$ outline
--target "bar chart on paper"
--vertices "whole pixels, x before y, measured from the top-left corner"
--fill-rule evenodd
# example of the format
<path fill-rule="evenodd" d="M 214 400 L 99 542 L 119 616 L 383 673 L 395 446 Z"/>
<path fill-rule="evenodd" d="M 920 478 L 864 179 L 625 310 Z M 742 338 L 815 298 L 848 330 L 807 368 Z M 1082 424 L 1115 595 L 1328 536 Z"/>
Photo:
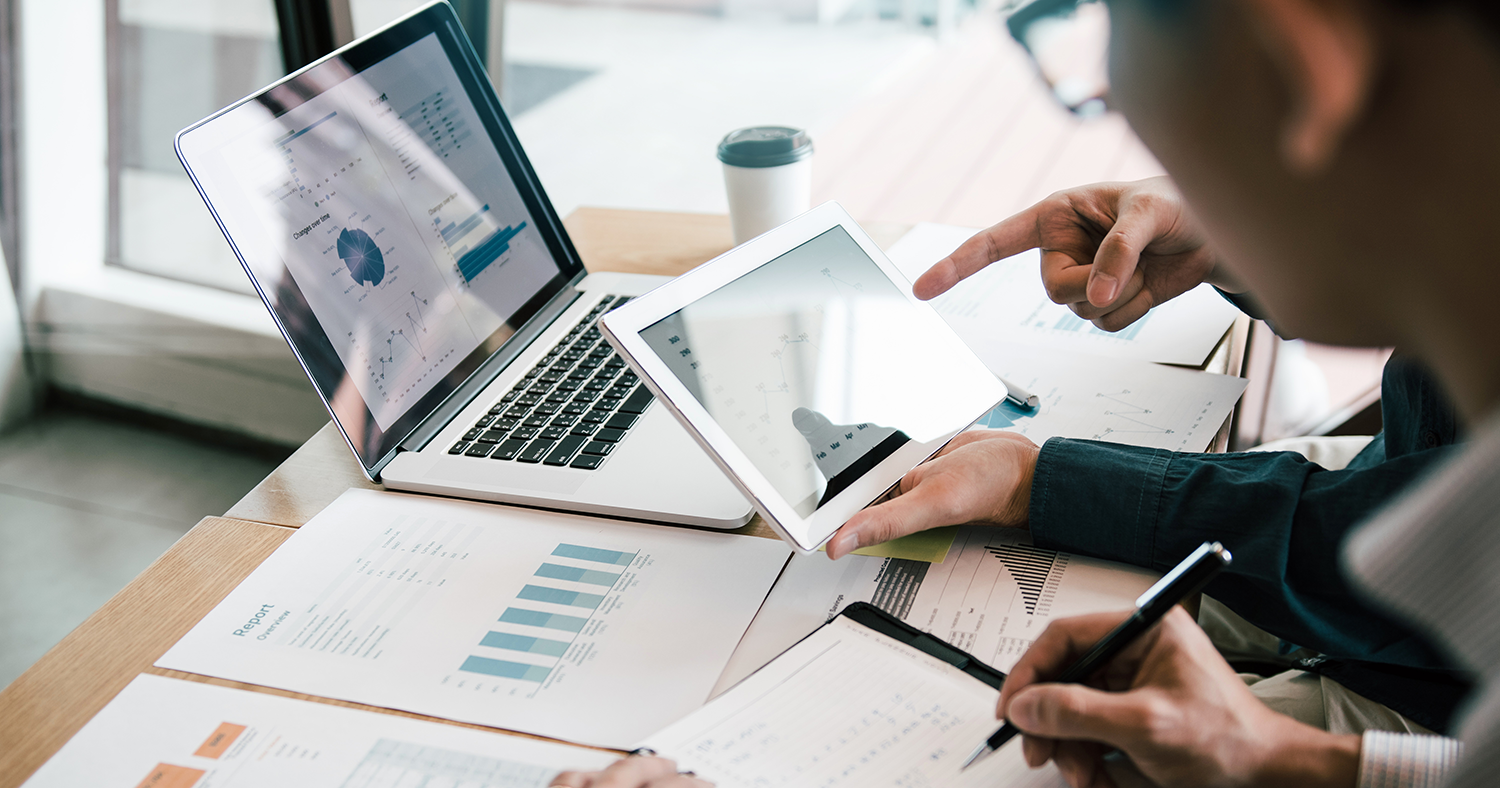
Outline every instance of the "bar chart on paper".
<path fill-rule="evenodd" d="M 786 560 L 789 550 L 779 542 L 412 495 L 350 490 L 302 528 L 158 661 L 158 666 L 585 743 L 625 745 L 701 704 Z"/>
<path fill-rule="evenodd" d="M 609 591 L 615 589 L 640 554 L 571 544 L 559 544 L 536 570 L 490 630 L 479 640 L 480 651 L 464 659 L 459 671 L 522 683 L 521 692 L 533 693 L 542 686 L 567 655 L 606 600 Z"/>

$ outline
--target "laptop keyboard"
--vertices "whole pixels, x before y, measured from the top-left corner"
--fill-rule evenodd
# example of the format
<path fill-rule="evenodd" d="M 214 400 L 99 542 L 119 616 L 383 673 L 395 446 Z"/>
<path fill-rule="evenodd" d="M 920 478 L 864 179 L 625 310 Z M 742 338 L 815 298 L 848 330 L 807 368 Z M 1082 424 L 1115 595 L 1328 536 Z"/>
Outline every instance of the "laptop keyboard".
<path fill-rule="evenodd" d="M 635 424 L 654 397 L 603 337 L 595 324 L 601 315 L 630 301 L 629 297 L 605 296 L 553 349 L 480 418 L 448 452 L 453 455 L 592 470 L 598 468 Z"/>

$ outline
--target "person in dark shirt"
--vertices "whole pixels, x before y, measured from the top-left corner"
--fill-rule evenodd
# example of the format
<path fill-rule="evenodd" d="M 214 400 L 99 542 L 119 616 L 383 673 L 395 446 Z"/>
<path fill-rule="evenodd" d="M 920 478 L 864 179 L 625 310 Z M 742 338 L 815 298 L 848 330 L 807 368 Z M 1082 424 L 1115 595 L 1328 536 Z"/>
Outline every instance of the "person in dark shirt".
<path fill-rule="evenodd" d="M 1452 453 L 1461 433 L 1457 417 L 1439 386 L 1419 364 L 1398 354 L 1386 365 L 1381 386 L 1384 429 L 1345 468 L 1327 469 L 1294 452 L 1187 453 L 1056 437 L 1037 447 L 1021 435 L 992 431 L 969 432 L 901 481 L 899 497 L 855 515 L 829 543 L 830 558 L 926 528 L 975 521 L 1030 528 L 1036 545 L 1166 571 L 1205 540 L 1222 540 L 1236 560 L 1205 592 L 1251 624 L 1283 640 L 1283 651 L 1302 650 L 1301 667 L 1326 676 L 1432 730 L 1443 731 L 1469 683 L 1424 638 L 1355 592 L 1339 569 L 1338 547 L 1355 526 Z M 1050 296 L 1106 330 L 1118 330 L 1145 316 L 1147 305 L 1159 304 L 1207 280 L 1248 312 L 1259 310 L 1238 283 L 1227 277 L 1168 180 L 1161 178 L 1127 184 L 1100 184 L 1062 192 L 977 235 L 918 279 L 915 289 L 922 297 L 933 298 L 991 262 L 1036 247 L 1043 248 L 1042 278 Z M 1123 283 L 1100 291 L 1102 277 Z"/>

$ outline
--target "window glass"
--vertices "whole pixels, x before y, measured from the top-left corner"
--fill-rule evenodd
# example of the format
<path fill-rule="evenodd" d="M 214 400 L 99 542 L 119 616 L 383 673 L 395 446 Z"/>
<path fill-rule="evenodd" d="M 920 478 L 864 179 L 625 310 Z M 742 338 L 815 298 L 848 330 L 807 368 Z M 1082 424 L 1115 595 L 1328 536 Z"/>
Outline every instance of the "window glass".
<path fill-rule="evenodd" d="M 121 0 L 110 7 L 110 42 L 111 225 L 109 261 L 140 271 L 241 292 L 252 292 L 249 282 L 178 161 L 172 146 L 176 132 L 284 75 L 276 17 L 272 0 Z"/>

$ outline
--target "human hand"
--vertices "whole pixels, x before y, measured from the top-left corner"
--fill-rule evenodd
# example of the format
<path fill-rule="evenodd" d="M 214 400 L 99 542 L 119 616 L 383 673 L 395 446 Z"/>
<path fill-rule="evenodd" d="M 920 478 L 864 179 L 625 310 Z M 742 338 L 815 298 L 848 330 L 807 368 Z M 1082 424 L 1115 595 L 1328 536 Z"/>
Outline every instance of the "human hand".
<path fill-rule="evenodd" d="M 593 772 L 562 772 L 551 781 L 551 788 L 712 788 L 713 783 L 699 779 L 691 774 L 679 774 L 675 762 L 660 757 L 630 756 L 615 762 L 604 770 Z"/>
<path fill-rule="evenodd" d="M 1148 310 L 1207 281 L 1231 291 L 1244 290 L 1228 274 L 1169 179 L 1161 177 L 1126 183 L 1101 183 L 1058 192 L 1016 215 L 982 231 L 927 271 L 914 284 L 915 295 L 925 300 L 936 297 L 989 264 L 1033 248 L 1042 248 L 1041 272 L 1044 288 L 1053 302 L 1067 305 L 1078 315 L 1105 331 L 1117 331 L 1144 316 Z"/>
<path fill-rule="evenodd" d="M 1107 613 L 1054 621 L 1024 655 L 1004 682 L 997 713 L 1023 731 L 1023 754 L 1033 769 L 1052 759 L 1071 784 L 1079 788 L 1115 785 L 1104 769 L 1103 755 L 1112 748 L 1122 750 L 1148 779 L 1161 786 L 1354 786 L 1358 768 L 1360 739 L 1356 736 L 1337 736 L 1273 712 L 1257 699 L 1216 651 L 1206 635 L 1183 609 L 1177 608 L 1101 670 L 1088 685 L 1045 684 L 1047 678 L 1061 674 L 1130 613 Z"/>
<path fill-rule="evenodd" d="M 826 549 L 829 559 L 837 559 L 862 546 L 877 544 L 916 532 L 947 525 L 979 521 L 1018 527 L 1027 521 L 1032 478 L 1040 448 L 1023 435 L 997 431 L 972 431 L 959 434 L 933 458 L 904 475 L 890 499 L 860 511 L 840 528 L 830 540 Z"/>

